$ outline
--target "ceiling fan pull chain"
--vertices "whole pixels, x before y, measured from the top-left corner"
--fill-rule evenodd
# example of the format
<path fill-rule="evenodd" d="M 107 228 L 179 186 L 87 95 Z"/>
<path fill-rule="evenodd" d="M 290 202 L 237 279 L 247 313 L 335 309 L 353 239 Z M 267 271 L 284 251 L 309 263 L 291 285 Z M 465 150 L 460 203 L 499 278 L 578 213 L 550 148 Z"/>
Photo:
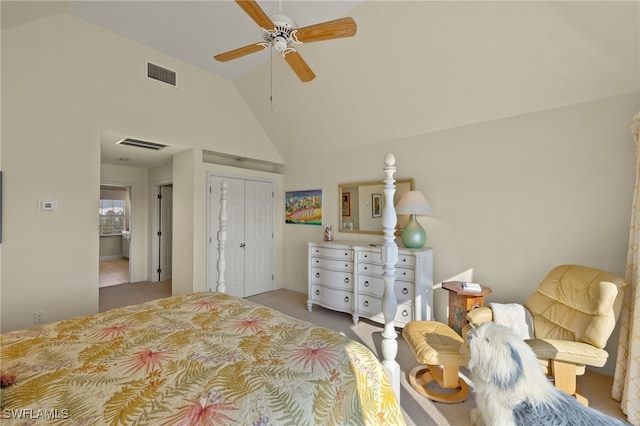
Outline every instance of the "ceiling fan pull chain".
<path fill-rule="evenodd" d="M 270 109 L 272 113 L 273 111 L 273 47 L 271 47 L 270 58 Z"/>

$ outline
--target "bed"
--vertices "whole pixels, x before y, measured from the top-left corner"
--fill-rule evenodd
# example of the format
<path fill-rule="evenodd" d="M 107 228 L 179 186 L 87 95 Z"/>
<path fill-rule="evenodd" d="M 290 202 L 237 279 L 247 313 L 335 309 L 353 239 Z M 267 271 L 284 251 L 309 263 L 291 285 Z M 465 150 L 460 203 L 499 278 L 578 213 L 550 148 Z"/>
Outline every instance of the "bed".
<path fill-rule="evenodd" d="M 3 374 L 16 374 L 16 382 L 3 390 L 2 424 L 127 425 L 355 425 L 405 425 L 399 405 L 399 366 L 395 359 L 397 352 L 397 335 L 393 321 L 397 305 L 394 288 L 397 247 L 394 241 L 396 215 L 393 207 L 395 158 L 389 153 L 384 159 L 383 274 L 385 285 L 382 308 L 385 319 L 380 360 L 366 347 L 334 331 L 292 318 L 270 308 L 225 294 L 226 182 L 221 183 L 220 228 L 218 232 L 218 278 L 216 291 L 187 294 L 54 323 L 38 328 L 11 332 L 0 336 L 0 367 Z"/>
<path fill-rule="evenodd" d="M 16 374 L 17 382 L 6 389 L 1 424 L 28 424 L 32 418 L 48 424 L 57 419 L 61 424 L 194 425 L 238 424 L 242 425 L 379 424 L 387 425 L 404 424 L 397 400 L 378 360 L 369 349 L 335 332 L 285 315 L 270 308 L 214 291 L 177 296 L 2 335 L 0 360 L 3 372 Z"/>

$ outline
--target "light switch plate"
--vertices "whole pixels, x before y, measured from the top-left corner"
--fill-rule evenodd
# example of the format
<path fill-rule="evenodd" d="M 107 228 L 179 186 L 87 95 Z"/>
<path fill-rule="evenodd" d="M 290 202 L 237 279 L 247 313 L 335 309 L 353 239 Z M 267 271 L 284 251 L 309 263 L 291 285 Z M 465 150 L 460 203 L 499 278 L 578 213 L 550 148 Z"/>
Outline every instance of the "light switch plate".
<path fill-rule="evenodd" d="M 40 200 L 39 203 L 39 207 L 41 211 L 56 211 L 58 206 L 57 205 L 57 200 Z"/>

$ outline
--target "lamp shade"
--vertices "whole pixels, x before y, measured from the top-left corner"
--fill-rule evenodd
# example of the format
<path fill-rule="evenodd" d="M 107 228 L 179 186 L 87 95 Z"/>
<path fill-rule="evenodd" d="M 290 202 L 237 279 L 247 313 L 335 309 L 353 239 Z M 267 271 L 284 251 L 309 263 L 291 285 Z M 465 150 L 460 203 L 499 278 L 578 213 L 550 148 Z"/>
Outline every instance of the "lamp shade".
<path fill-rule="evenodd" d="M 401 240 L 405 247 L 412 248 L 422 248 L 426 242 L 426 234 L 423 228 L 416 219 L 416 215 L 427 215 L 431 214 L 431 209 L 423 194 L 419 191 L 409 191 L 402 196 L 396 207 L 396 214 L 410 214 L 410 221 L 403 227 L 401 234 Z"/>
<path fill-rule="evenodd" d="M 431 209 L 424 195 L 419 191 L 409 191 L 403 195 L 395 208 L 397 214 L 406 214 L 427 215 L 431 215 Z"/>

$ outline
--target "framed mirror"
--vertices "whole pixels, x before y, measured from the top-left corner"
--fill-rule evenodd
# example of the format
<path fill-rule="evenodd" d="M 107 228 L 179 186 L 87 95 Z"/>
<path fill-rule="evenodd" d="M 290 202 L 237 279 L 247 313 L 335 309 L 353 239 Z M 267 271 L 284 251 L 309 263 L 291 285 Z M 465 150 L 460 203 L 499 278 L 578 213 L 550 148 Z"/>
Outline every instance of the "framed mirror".
<path fill-rule="evenodd" d="M 340 222 L 339 231 L 348 233 L 383 234 L 382 227 L 382 209 L 384 205 L 384 195 L 383 190 L 384 184 L 380 181 L 364 182 L 340 184 L 339 189 Z M 396 181 L 396 191 L 394 195 L 394 205 L 396 205 L 404 193 L 414 189 L 414 179 L 400 179 Z"/>

